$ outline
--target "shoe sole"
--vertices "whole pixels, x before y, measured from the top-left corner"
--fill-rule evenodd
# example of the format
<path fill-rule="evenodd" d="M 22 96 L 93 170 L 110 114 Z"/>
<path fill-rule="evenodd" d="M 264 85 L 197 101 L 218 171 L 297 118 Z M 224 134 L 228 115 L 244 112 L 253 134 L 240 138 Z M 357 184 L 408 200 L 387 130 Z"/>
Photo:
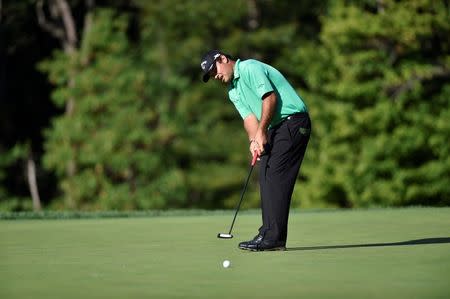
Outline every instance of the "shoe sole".
<path fill-rule="evenodd" d="M 248 249 L 255 252 L 260 251 L 285 251 L 286 249 L 286 247 L 273 247 L 275 248 L 263 249 Z"/>
<path fill-rule="evenodd" d="M 245 247 L 238 247 L 239 249 L 244 250 L 251 250 Z"/>
<path fill-rule="evenodd" d="M 264 251 L 286 251 L 286 247 L 277 247 L 266 249 L 253 249 L 249 248 L 239 247 L 239 249 L 244 250 L 255 252 Z"/>

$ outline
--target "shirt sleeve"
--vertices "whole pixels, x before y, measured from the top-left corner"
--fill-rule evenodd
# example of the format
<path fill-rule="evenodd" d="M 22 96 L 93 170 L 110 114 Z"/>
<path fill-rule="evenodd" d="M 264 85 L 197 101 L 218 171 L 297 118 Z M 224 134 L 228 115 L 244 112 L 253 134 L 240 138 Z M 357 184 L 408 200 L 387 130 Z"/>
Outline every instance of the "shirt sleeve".
<path fill-rule="evenodd" d="M 243 120 L 244 119 L 252 113 L 250 109 L 247 105 L 242 102 L 236 90 L 237 89 L 230 89 L 228 92 L 230 101 L 232 102 L 238 111 Z"/>
<path fill-rule="evenodd" d="M 265 95 L 270 92 L 275 91 L 270 80 L 268 77 L 268 73 L 261 64 L 255 63 L 251 63 L 246 66 L 244 70 L 245 74 L 244 78 L 248 79 L 248 83 L 260 99 Z"/>

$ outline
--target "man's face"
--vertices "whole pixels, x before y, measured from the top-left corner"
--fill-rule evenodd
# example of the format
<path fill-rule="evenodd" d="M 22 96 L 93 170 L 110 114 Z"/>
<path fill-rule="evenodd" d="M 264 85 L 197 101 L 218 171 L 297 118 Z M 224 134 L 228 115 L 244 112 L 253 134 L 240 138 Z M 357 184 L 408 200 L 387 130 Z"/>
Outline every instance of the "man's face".
<path fill-rule="evenodd" d="M 216 60 L 215 65 L 215 66 L 210 72 L 210 76 L 216 80 L 222 81 L 224 83 L 229 83 L 233 78 L 234 73 L 233 69 L 233 65 L 231 64 L 229 59 L 226 56 L 222 55 Z"/>

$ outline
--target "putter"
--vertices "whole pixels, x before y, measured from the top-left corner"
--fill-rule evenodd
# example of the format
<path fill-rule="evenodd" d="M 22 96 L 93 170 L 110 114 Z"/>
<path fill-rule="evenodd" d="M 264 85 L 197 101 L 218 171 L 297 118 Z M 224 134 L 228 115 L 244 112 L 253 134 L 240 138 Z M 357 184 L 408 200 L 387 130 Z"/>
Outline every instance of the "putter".
<path fill-rule="evenodd" d="M 253 169 L 258 157 L 259 156 L 255 153 L 254 152 L 250 168 L 249 173 L 247 178 L 243 189 L 241 195 L 241 197 L 236 209 L 233 220 L 228 233 L 219 233 L 216 237 L 223 239 L 229 239 L 233 238 L 233 235 L 231 234 L 236 218 L 237 215 L 241 205 L 243 198 L 245 192 Z"/>

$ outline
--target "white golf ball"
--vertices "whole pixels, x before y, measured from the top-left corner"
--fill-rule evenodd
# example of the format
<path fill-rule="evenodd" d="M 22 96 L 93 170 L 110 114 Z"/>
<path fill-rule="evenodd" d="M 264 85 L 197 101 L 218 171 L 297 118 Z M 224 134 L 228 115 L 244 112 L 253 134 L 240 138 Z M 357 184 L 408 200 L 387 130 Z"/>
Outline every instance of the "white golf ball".
<path fill-rule="evenodd" d="M 228 260 L 224 260 L 223 262 L 223 266 L 224 268 L 228 268 L 231 264 L 232 263 Z"/>

